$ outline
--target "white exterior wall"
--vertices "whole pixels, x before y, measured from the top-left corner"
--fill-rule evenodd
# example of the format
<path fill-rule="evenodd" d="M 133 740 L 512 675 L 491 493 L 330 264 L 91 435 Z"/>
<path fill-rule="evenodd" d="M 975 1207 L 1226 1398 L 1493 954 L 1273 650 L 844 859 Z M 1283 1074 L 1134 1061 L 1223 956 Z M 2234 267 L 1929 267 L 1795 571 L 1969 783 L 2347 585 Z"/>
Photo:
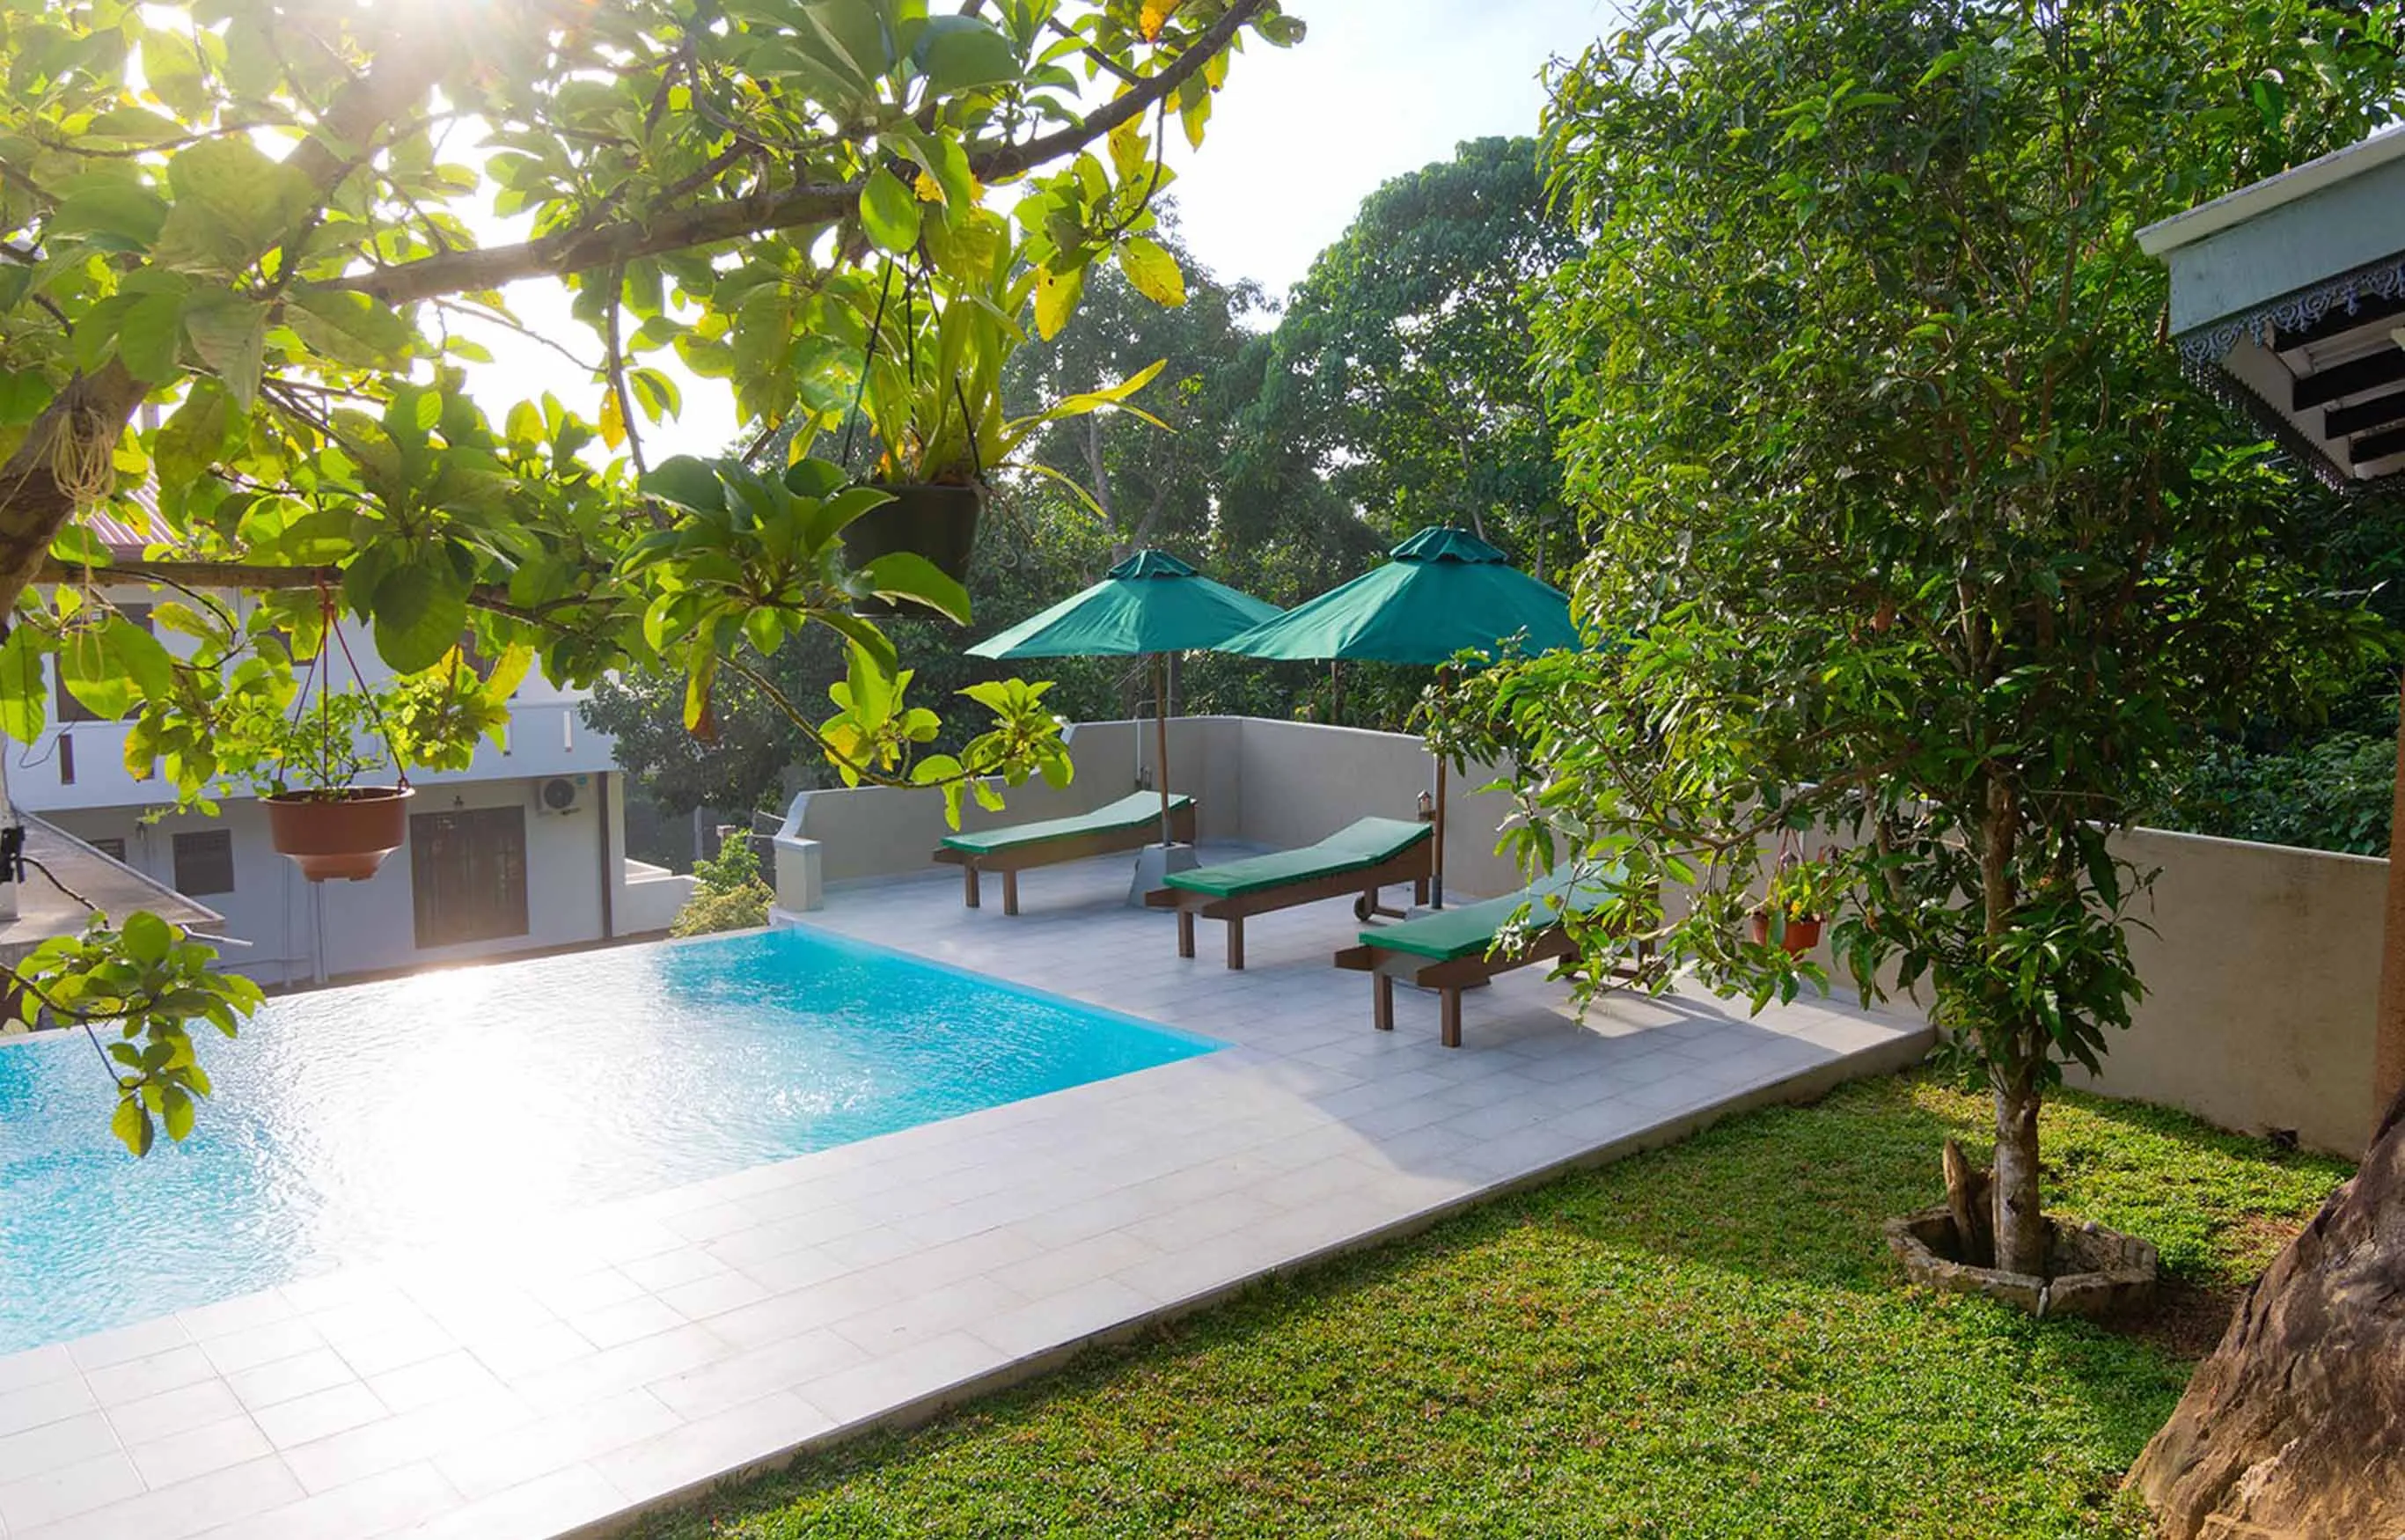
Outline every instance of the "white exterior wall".
<path fill-rule="evenodd" d="M 416 946 L 410 849 L 405 842 L 367 883 L 328 883 L 319 896 L 271 845 L 264 808 L 248 796 L 225 798 L 218 817 L 172 812 L 145 825 L 146 812 L 172 803 L 172 793 L 157 781 L 135 781 L 122 763 L 126 726 L 112 722 L 57 722 L 30 748 L 9 745 L 8 787 L 18 803 L 84 840 L 122 839 L 129 865 L 172 886 L 175 834 L 220 827 L 232 832 L 235 890 L 202 899 L 225 916 L 223 936 L 248 945 L 226 948 L 224 965 L 270 985 L 309 982 L 318 973 L 317 922 L 322 912 L 324 974 L 337 977 L 598 941 L 663 931 L 692 888 L 692 880 L 624 860 L 623 798 L 611 736 L 586 728 L 578 713 L 583 692 L 562 691 L 531 673 L 513 699 L 504 745 L 481 742 L 468 770 L 413 774 L 412 815 L 514 805 L 526 809 L 527 933 L 438 948 Z M 361 628 L 346 626 L 353 654 L 371 685 L 391 678 Z M 539 789 L 555 776 L 580 783 L 578 806 L 565 814 L 542 808 Z M 62 740 L 72 741 L 73 778 L 65 777 Z M 128 589 L 111 597 L 145 603 L 157 596 Z M 190 650 L 187 640 L 168 633 L 161 640 L 177 653 Z M 351 684 L 348 664 L 336 664 L 338 688 Z"/>
<path fill-rule="evenodd" d="M 226 949 L 225 965 L 268 984 L 307 982 L 316 976 L 316 915 L 323 912 L 325 974 L 337 977 L 594 942 L 663 931 L 692 888 L 692 880 L 619 858 L 612 862 L 605 931 L 603 837 L 607 828 L 613 857 L 622 847 L 620 787 L 610 778 L 611 818 L 601 814 L 602 774 L 588 774 L 577 809 L 561 814 L 541 808 L 538 793 L 547 777 L 450 779 L 422 786 L 413 799 L 412 815 L 515 805 L 526 812 L 528 930 L 526 934 L 428 949 L 416 946 L 411 851 L 406 843 L 366 883 L 327 883 L 319 896 L 271 845 L 264 808 L 247 797 L 225 802 L 218 818 L 172 812 L 146 826 L 141 806 L 64 809 L 47 815 L 81 839 L 123 839 L 128 864 L 163 883 L 173 884 L 175 835 L 222 827 L 232 834 L 235 890 L 202 899 L 226 916 L 222 934 L 251 944 Z"/>

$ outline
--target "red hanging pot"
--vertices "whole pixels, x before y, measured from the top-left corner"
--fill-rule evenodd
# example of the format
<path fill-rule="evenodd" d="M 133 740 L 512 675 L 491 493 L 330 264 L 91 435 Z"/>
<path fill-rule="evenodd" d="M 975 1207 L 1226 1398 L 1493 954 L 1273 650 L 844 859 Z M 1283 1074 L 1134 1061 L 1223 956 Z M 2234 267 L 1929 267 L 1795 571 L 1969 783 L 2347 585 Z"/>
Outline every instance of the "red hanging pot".
<path fill-rule="evenodd" d="M 406 842 L 408 802 L 415 790 L 404 786 L 364 786 L 313 793 L 287 793 L 265 797 L 273 849 L 293 859 L 306 881 L 318 882 L 338 879 L 362 882 L 373 876 L 386 858 Z"/>
<path fill-rule="evenodd" d="M 1800 956 L 1820 943 L 1823 922 L 1817 916 L 1789 918 L 1779 943 L 1792 955 Z M 1751 939 L 1757 944 L 1769 944 L 1771 913 L 1765 910 L 1755 910 L 1750 916 Z"/>

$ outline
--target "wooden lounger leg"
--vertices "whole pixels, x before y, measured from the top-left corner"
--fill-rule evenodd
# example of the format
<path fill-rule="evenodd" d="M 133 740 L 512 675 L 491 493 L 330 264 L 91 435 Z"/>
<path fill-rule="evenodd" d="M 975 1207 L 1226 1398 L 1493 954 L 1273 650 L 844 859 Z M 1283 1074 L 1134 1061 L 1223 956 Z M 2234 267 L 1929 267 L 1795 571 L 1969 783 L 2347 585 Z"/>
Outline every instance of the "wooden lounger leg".
<path fill-rule="evenodd" d="M 1377 1030 L 1390 1032 L 1394 1030 L 1394 982 L 1390 975 L 1373 972 L 1373 1024 Z"/>
<path fill-rule="evenodd" d="M 1006 870 L 1002 873 L 1003 890 L 1003 911 L 1007 916 L 1016 916 L 1020 913 L 1017 883 L 1018 874 L 1016 870 Z"/>
<path fill-rule="evenodd" d="M 1413 884 L 1414 903 L 1425 908 L 1429 898 L 1429 885 L 1428 877 L 1415 878 Z"/>
<path fill-rule="evenodd" d="M 1445 987 L 1441 990 L 1441 1043 L 1447 1048 L 1459 1048 L 1462 1042 L 1462 991 L 1457 987 Z"/>
<path fill-rule="evenodd" d="M 1227 967 L 1232 970 L 1242 970 L 1245 966 L 1244 939 L 1244 919 L 1240 916 L 1227 919 Z"/>
<path fill-rule="evenodd" d="M 973 910 L 980 908 L 980 883 L 978 871 L 973 862 L 964 861 L 963 865 L 964 886 L 964 903 L 966 908 Z"/>
<path fill-rule="evenodd" d="M 1178 956 L 1191 960 L 1196 954 L 1195 919 L 1192 911 L 1182 908 L 1176 911 Z"/>

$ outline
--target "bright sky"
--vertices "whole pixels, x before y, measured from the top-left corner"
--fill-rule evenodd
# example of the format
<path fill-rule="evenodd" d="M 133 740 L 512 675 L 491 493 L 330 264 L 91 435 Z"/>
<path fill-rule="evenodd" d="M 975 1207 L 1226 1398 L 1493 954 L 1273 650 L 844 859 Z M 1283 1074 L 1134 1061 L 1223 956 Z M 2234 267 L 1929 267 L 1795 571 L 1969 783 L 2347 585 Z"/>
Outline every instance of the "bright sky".
<path fill-rule="evenodd" d="M 1550 57 L 1573 55 L 1615 25 L 1619 8 L 1610 0 L 1287 0 L 1310 28 L 1303 45 L 1283 51 L 1251 39 L 1217 102 L 1202 151 L 1190 154 L 1172 125 L 1174 188 L 1186 240 L 1197 259 L 1226 282 L 1249 276 L 1281 297 L 1350 222 L 1360 202 L 1385 180 L 1450 156 L 1458 142 L 1487 135 L 1534 134 L 1543 98 L 1538 77 Z M 472 387 L 490 413 L 547 389 L 590 418 L 599 408 L 599 387 L 554 351 L 496 330 L 477 334 L 496 355 L 498 366 L 476 370 Z M 718 452 L 735 438 L 732 394 L 723 383 L 684 378 L 668 353 L 646 359 L 679 374 L 685 397 L 681 420 L 642 433 L 651 455 Z M 515 285 L 508 298 L 521 319 L 590 360 L 599 351 L 589 333 L 568 318 L 565 295 L 555 284 Z"/>

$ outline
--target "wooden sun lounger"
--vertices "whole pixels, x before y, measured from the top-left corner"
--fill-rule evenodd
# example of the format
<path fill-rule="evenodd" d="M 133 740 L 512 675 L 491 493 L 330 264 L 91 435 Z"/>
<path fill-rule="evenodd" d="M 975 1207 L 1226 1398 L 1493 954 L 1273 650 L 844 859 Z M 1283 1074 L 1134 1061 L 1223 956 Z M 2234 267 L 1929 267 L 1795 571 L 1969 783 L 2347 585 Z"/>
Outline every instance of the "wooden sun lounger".
<path fill-rule="evenodd" d="M 936 863 L 958 864 L 963 869 L 965 907 L 980 908 L 980 872 L 998 872 L 1003 879 L 1003 913 L 1019 914 L 1017 874 L 1021 870 L 1143 847 L 1160 839 L 1161 802 L 1158 792 L 1139 791 L 1085 814 L 945 837 L 932 857 Z M 1195 836 L 1195 805 L 1191 797 L 1179 793 L 1169 799 L 1171 830 L 1176 841 L 1190 843 Z"/>
<path fill-rule="evenodd" d="M 1356 913 L 1366 920 L 1383 886 L 1410 882 L 1418 902 L 1426 902 L 1433 855 L 1432 829 L 1426 822 L 1363 818 L 1312 846 L 1166 875 L 1166 886 L 1146 894 L 1146 905 L 1177 911 L 1179 957 L 1196 955 L 1195 923 L 1198 917 L 1227 922 L 1227 968 L 1244 968 L 1244 921 L 1247 916 L 1342 896 L 1359 896 Z"/>
<path fill-rule="evenodd" d="M 1574 893 L 1571 883 L 1554 876 L 1507 896 L 1359 933 L 1359 944 L 1335 954 L 1338 968 L 1371 972 L 1373 985 L 1373 1025 L 1384 1032 L 1394 1029 L 1394 984 L 1399 981 L 1436 991 L 1440 996 L 1441 1043 L 1450 1049 L 1462 1045 L 1462 993 L 1518 968 L 1571 955 L 1574 950 L 1567 929 L 1557 922 L 1545 925 L 1546 898 Z M 1494 953 L 1495 938 L 1515 912 L 1534 899 L 1526 941 L 1516 950 Z M 1590 886 L 1568 899 L 1584 908 L 1603 900 L 1600 891 Z"/>

